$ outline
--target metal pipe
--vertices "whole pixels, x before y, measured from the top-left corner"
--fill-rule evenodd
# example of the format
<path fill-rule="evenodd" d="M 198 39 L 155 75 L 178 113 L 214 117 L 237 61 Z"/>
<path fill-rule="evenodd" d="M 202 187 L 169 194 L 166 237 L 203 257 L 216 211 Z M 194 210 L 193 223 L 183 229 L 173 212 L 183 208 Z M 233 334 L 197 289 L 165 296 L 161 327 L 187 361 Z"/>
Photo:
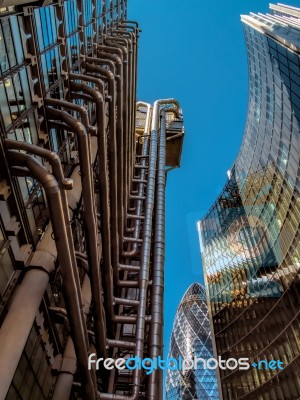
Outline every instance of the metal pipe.
<path fill-rule="evenodd" d="M 108 59 L 102 59 L 94 57 L 86 57 L 86 62 L 89 63 L 94 64 L 94 63 L 99 66 L 106 71 L 108 71 L 107 69 L 103 68 L 103 64 L 109 65 L 110 69 L 110 72 L 114 75 L 114 79 L 116 79 L 116 70 L 115 63 L 112 61 Z M 104 76 L 106 76 L 106 74 L 104 75 L 104 74 L 103 70 L 102 72 Z"/>
<path fill-rule="evenodd" d="M 101 51 L 105 53 L 116 54 L 123 60 L 123 51 L 119 48 L 111 46 L 106 45 L 96 44 L 96 49 Z"/>
<path fill-rule="evenodd" d="M 165 99 L 163 100 L 159 100 L 154 103 L 151 131 L 149 163 L 146 208 L 145 212 L 144 231 L 143 237 L 144 241 L 142 248 L 141 262 L 138 285 L 139 289 L 139 300 L 140 304 L 138 308 L 136 327 L 136 356 L 143 358 L 145 334 L 145 325 L 147 298 L 148 285 L 150 285 L 149 278 L 149 271 L 151 248 L 152 225 L 154 204 L 157 154 L 157 143 L 160 113 L 160 107 L 164 104 L 173 104 L 178 105 L 177 101 L 173 99 Z M 137 400 L 139 396 L 140 379 L 141 377 L 140 372 L 137 368 L 134 372 L 133 381 L 133 391 L 130 397 L 119 395 L 107 394 L 99 393 L 100 399 L 109 400 Z M 131 284 L 135 282 L 134 280 Z"/>
<path fill-rule="evenodd" d="M 63 100 L 56 99 L 52 98 L 44 98 L 44 103 L 49 106 L 55 106 L 69 109 L 75 111 L 79 113 L 82 119 L 82 123 L 87 131 L 90 129 L 89 118 L 87 110 L 82 106 L 74 104 L 70 102 Z M 48 109 L 52 110 L 49 108 L 48 108 Z"/>
<path fill-rule="evenodd" d="M 86 85 L 73 82 L 70 82 L 70 86 L 71 90 L 82 91 L 90 94 L 91 99 L 96 105 L 96 116 L 98 132 L 97 134 L 98 142 L 98 170 L 97 170 L 99 186 L 101 193 L 100 209 L 102 222 L 101 227 L 102 234 L 104 274 L 105 287 L 104 285 L 105 306 L 108 312 L 108 318 L 111 320 L 114 314 L 113 303 L 113 284 L 111 258 L 111 241 L 110 222 L 109 199 L 109 185 L 107 173 L 107 144 L 105 132 L 105 123 L 104 125 L 105 115 L 103 97 L 101 93 L 93 89 Z M 89 80 L 87 76 L 85 80 Z"/>
<path fill-rule="evenodd" d="M 117 153 L 118 161 L 117 165 L 118 189 L 118 204 L 121 211 L 121 217 L 119 220 L 119 237 L 123 237 L 124 232 L 124 228 L 125 222 L 124 213 L 127 208 L 127 204 L 125 192 L 124 185 L 127 190 L 126 184 L 125 177 L 127 173 L 126 159 L 126 150 L 124 153 L 124 143 L 123 120 L 123 66 L 122 59 L 118 56 L 114 54 L 110 54 L 103 51 L 104 50 L 99 50 L 98 55 L 105 64 L 109 65 L 113 64 L 117 73 L 115 76 L 117 84 L 117 94 L 116 98 L 117 114 L 116 128 L 117 142 Z M 119 244 L 119 253 L 122 254 L 122 242 L 120 239 Z"/>
<path fill-rule="evenodd" d="M 139 301 L 137 300 L 128 299 L 124 298 L 115 298 L 116 305 L 117 304 L 119 304 L 128 306 L 132 306 L 134 307 L 139 305 Z"/>
<path fill-rule="evenodd" d="M 138 26 L 133 27 L 129 25 L 125 24 L 119 24 L 120 29 L 121 28 L 123 27 L 127 29 L 132 29 L 131 34 L 132 32 L 133 36 L 134 56 L 133 58 L 134 62 L 134 76 L 133 80 L 134 86 L 133 92 L 134 98 L 133 104 L 136 104 L 136 95 L 137 75 L 137 51 L 138 53 L 137 40 L 139 31 Z M 133 123 L 134 123 L 136 116 L 136 108 L 134 108 Z M 116 32 L 121 32 L 117 28 Z"/>
<path fill-rule="evenodd" d="M 122 270 L 135 272 L 139 272 L 140 268 L 139 266 L 136 266 L 124 264 L 119 264 L 119 269 Z"/>
<path fill-rule="evenodd" d="M 118 286 L 120 287 L 135 288 L 139 287 L 139 283 L 136 279 L 136 281 L 126 280 L 119 280 L 118 282 Z"/>
<path fill-rule="evenodd" d="M 140 196 L 130 195 L 130 199 L 138 200 L 142 200 L 142 201 L 146 199 L 146 197 L 144 196 Z"/>
<path fill-rule="evenodd" d="M 151 302 L 151 315 L 152 319 L 150 327 L 150 343 L 149 350 L 151 359 L 157 359 L 158 356 L 162 356 L 163 350 L 163 343 L 162 339 L 163 333 L 163 319 L 164 265 L 165 243 L 165 186 L 166 182 L 165 175 L 166 149 L 166 118 L 165 111 L 161 110 L 161 123 L 159 143 L 157 176 L 156 191 L 156 214 L 154 234 L 153 252 L 154 252 L 153 258 L 152 277 L 153 280 Z M 162 382 L 162 370 L 156 370 L 149 376 L 148 389 L 148 400 L 163 400 L 162 387 L 158 382 Z"/>
<path fill-rule="evenodd" d="M 102 95 L 104 100 L 105 91 L 104 86 L 104 82 L 100 79 L 95 77 L 82 74 L 78 74 L 70 73 L 69 76 L 69 78 L 74 80 L 78 80 L 78 79 L 82 81 L 91 82 L 96 84 L 98 88 L 98 90 Z"/>
<path fill-rule="evenodd" d="M 64 100 L 49 98 L 45 98 L 44 101 L 45 105 L 51 106 L 55 106 L 69 109 L 70 110 L 78 112 L 81 117 L 82 123 L 84 125 L 86 132 L 93 134 L 94 129 L 90 126 L 89 121 L 88 111 L 83 106 L 75 104 L 72 103 Z M 49 109 L 50 114 L 52 109 L 53 108 L 47 108 L 47 113 Z M 88 138 L 89 147 L 90 149 L 90 144 L 89 135 Z M 73 129 L 75 129 L 74 133 L 76 134 L 76 128 Z M 60 110 L 55 110 L 58 111 Z"/>
<path fill-rule="evenodd" d="M 132 104 L 131 113 L 131 131 L 130 129 L 131 136 L 134 136 L 135 132 L 134 133 L 135 119 L 135 111 L 136 109 L 134 105 L 136 104 L 136 88 L 137 76 L 136 72 L 137 68 L 137 42 L 136 38 L 137 36 L 135 31 L 135 33 L 120 29 L 115 29 L 112 34 L 118 34 L 118 35 L 122 34 L 124 39 L 124 35 L 131 39 L 129 40 L 132 45 L 132 70 L 131 68 L 132 74 L 131 78 L 132 90 L 132 101 L 131 106 Z M 132 140 L 132 154 L 134 155 L 135 151 L 135 147 L 134 140 Z"/>
<path fill-rule="evenodd" d="M 136 324 L 137 320 L 137 316 L 117 315 L 119 316 L 116 315 L 114 319 L 114 321 L 117 325 L 118 323 L 125 324 Z M 151 322 L 151 316 L 146 316 L 145 319 L 145 323 L 147 323 L 147 324 Z"/>
<path fill-rule="evenodd" d="M 127 287 L 127 285 L 137 283 L 137 287 L 139 287 L 139 306 L 137 311 L 136 332 L 136 356 L 142 358 L 143 358 L 145 335 L 145 324 L 147 301 L 147 293 L 149 282 L 149 273 L 151 249 L 152 227 L 154 205 L 156 172 L 157 152 L 157 142 L 159 122 L 159 110 L 160 104 L 164 104 L 167 100 L 155 101 L 151 130 L 150 147 L 149 161 L 148 180 L 147 188 L 144 227 L 143 236 L 144 240 L 141 253 L 141 262 L 139 274 L 139 281 L 126 281 L 122 282 L 122 287 Z M 112 399 L 117 400 L 137 400 L 139 396 L 139 392 L 141 373 L 138 369 L 135 369 L 133 377 L 133 391 L 130 397 L 119 395 L 107 394 L 99 393 L 101 399 L 108 400 Z"/>
<path fill-rule="evenodd" d="M 146 156 L 148 156 L 149 138 L 150 129 L 151 115 L 152 108 L 150 104 L 141 102 L 137 102 L 137 108 L 141 106 L 146 107 L 147 111 L 144 130 L 144 135 L 147 135 L 144 139 L 142 155 L 141 162 L 142 166 L 146 166 Z M 138 190 L 138 196 L 139 198 L 136 203 L 136 214 L 139 218 L 142 213 L 143 200 L 141 198 L 144 193 L 144 185 L 146 174 L 143 168 L 140 175 L 140 182 Z M 136 218 L 134 222 L 134 229 L 133 238 L 138 238 L 140 234 L 141 224 L 141 219 Z M 135 243 L 130 251 L 123 252 L 123 257 L 131 257 L 136 255 L 138 249 L 138 245 L 139 244 Z"/>
<path fill-rule="evenodd" d="M 70 335 L 67 340 L 63 355 L 62 364 L 55 386 L 54 391 L 52 396 L 52 400 L 56 400 L 69 399 L 71 394 L 72 386 L 74 380 L 74 376 L 76 371 L 76 366 L 77 360 L 74 345 Z M 82 294 L 82 306 L 84 314 L 86 320 L 88 313 L 89 315 L 91 300 L 91 290 L 90 281 L 87 274 L 83 281 L 81 292 Z M 63 360 L 69 361 L 65 364 Z"/>
<path fill-rule="evenodd" d="M 76 259 L 77 263 L 78 266 L 82 267 L 86 274 L 89 274 L 89 267 L 88 260 L 86 259 L 84 259 L 76 255 Z"/>
<path fill-rule="evenodd" d="M 118 24 L 117 24 L 118 26 L 120 22 L 121 26 L 123 24 L 134 24 L 137 28 L 139 27 L 139 23 L 137 21 L 129 20 L 120 20 Z"/>
<path fill-rule="evenodd" d="M 78 251 L 75 251 L 76 260 L 77 259 L 79 258 L 85 261 L 88 261 L 88 258 L 86 254 Z"/>
<path fill-rule="evenodd" d="M 129 36 L 128 44 L 130 47 L 130 67 L 129 71 L 130 79 L 130 90 L 129 88 L 130 94 L 129 112 L 130 126 L 129 135 L 130 152 L 131 156 L 130 161 L 130 169 L 131 173 L 129 176 L 130 184 L 132 180 L 132 175 L 133 167 L 135 160 L 135 113 L 136 95 L 135 91 L 136 59 L 136 49 L 135 49 L 133 36 L 131 33 Z"/>
<path fill-rule="evenodd" d="M 144 220 L 145 218 L 145 217 L 141 215 L 141 216 L 139 215 L 127 214 L 127 218 L 130 219 L 135 219 L 133 220 L 138 219 Z"/>
<path fill-rule="evenodd" d="M 69 399 L 71 395 L 72 387 L 74 379 L 74 375 L 76 371 L 76 363 L 77 361 L 73 342 L 70 335 L 66 343 L 63 355 L 63 360 L 68 360 L 68 369 L 64 368 L 61 369 L 57 379 L 52 397 L 53 400 Z M 74 367 L 75 364 L 75 369 Z"/>
<path fill-rule="evenodd" d="M 73 185 L 73 180 L 65 178 L 63 172 L 60 159 L 55 153 L 41 147 L 26 143 L 27 142 L 16 141 L 8 139 L 4 141 L 6 149 L 12 149 L 25 151 L 28 153 L 37 155 L 45 159 L 49 162 L 52 167 L 53 173 L 58 182 L 60 187 L 68 190 L 72 189 Z M 77 295 L 80 306 L 81 304 L 81 298 L 79 278 L 77 268 L 74 250 L 74 246 L 72 236 L 71 226 L 69 222 L 71 220 L 69 207 L 65 190 L 61 190 L 61 198 L 65 220 L 67 222 L 66 227 L 72 261 L 73 272 L 76 285 L 76 290 L 73 294 Z M 86 343 L 88 344 L 88 340 L 86 332 L 86 326 L 84 326 L 85 335 L 86 339 Z"/>
<path fill-rule="evenodd" d="M 57 154 L 41 147 L 37 146 L 24 142 L 6 139 L 4 142 L 7 149 L 12 149 L 25 151 L 28 153 L 37 155 L 45 159 L 49 162 L 52 167 L 52 171 L 59 184 L 62 189 L 70 190 L 73 186 L 73 181 L 64 177 L 64 175 L 60 159 Z M 72 233 L 70 222 L 70 211 L 68 205 L 67 195 L 65 190 L 61 190 L 61 198 L 65 219 L 67 222 L 66 227 L 67 231 L 67 235 L 69 243 L 72 260 L 72 264 L 74 277 L 76 284 L 76 292 L 73 294 L 76 294 L 78 298 L 80 303 L 81 303 L 80 285 L 75 256 L 75 251 L 73 242 Z M 87 340 L 87 334 L 86 337 Z"/>
<path fill-rule="evenodd" d="M 133 342 L 127 342 L 119 340 L 112 340 L 108 339 L 107 342 L 108 346 L 110 347 L 114 347 L 126 349 L 134 349 L 136 346 L 137 345 Z"/>
<path fill-rule="evenodd" d="M 85 227 L 87 237 L 86 240 L 88 257 L 90 262 L 90 270 L 92 291 L 94 324 L 96 333 L 96 348 L 97 354 L 101 357 L 105 357 L 106 353 L 105 342 L 105 321 L 102 294 L 101 293 L 101 277 L 99 268 L 100 266 L 100 259 L 98 255 L 98 236 L 97 231 L 93 181 L 92 180 L 90 153 L 90 146 L 86 129 L 83 124 L 64 111 L 60 111 L 52 108 L 48 108 L 49 116 L 56 119 L 60 119 L 71 127 L 77 135 L 78 139 L 79 155 L 81 170 L 82 194 L 83 198 Z M 46 104 L 55 104 L 65 108 L 76 109 L 74 104 L 60 100 L 53 102 L 52 99 L 45 99 Z M 79 108 L 85 110 L 84 106 Z"/>
<path fill-rule="evenodd" d="M 107 41 L 104 47 L 108 49 L 107 51 L 110 51 L 114 53 L 121 51 L 123 55 L 122 60 L 123 58 L 123 121 L 124 143 L 124 160 L 126 171 L 126 188 L 125 195 L 127 196 L 129 190 L 130 166 L 129 162 L 130 158 L 129 147 L 129 121 L 128 117 L 129 113 L 129 104 L 128 99 L 129 95 L 128 90 L 129 84 L 128 79 L 128 66 L 129 56 L 128 52 L 127 47 L 120 44 L 114 41 L 110 46 L 107 46 Z M 127 211 L 127 204 L 128 200 L 125 198 L 125 205 L 124 210 Z"/>
<path fill-rule="evenodd" d="M 20 285 L 16 290 L 13 300 L 9 307 L 8 312 L 2 324 L 0 331 L 0 399 L 3 400 L 7 398 L 6 396 L 13 378 L 24 349 L 39 307 L 49 282 L 49 274 L 53 272 L 55 267 L 55 257 L 44 250 L 41 254 L 40 261 L 27 270 L 23 279 Z M 40 252 L 38 250 L 35 254 Z"/>
<path fill-rule="evenodd" d="M 124 242 L 128 242 L 138 244 L 139 242 L 139 244 L 143 243 L 143 239 L 136 238 L 132 237 L 124 237 L 123 240 Z"/>
<path fill-rule="evenodd" d="M 163 307 L 164 277 L 165 231 L 165 191 L 166 179 L 165 175 L 166 153 L 166 112 L 164 108 L 161 111 L 161 122 L 158 152 L 157 180 L 156 185 L 156 213 L 154 233 L 152 277 L 151 314 L 152 319 L 150 327 L 150 358 L 155 359 L 163 354 Z M 162 370 L 156 370 L 149 376 L 148 391 L 148 400 L 162 400 L 163 396 L 162 389 Z M 173 105 L 179 110 L 179 103 L 171 99 L 166 102 Z"/>
<path fill-rule="evenodd" d="M 126 38 L 122 42 L 120 38 L 111 37 L 113 41 L 112 45 L 116 45 L 120 47 L 126 51 L 126 63 L 124 66 L 124 74 L 126 74 L 125 84 L 126 86 L 124 89 L 125 92 L 124 101 L 126 112 L 126 138 L 127 170 L 127 180 L 126 185 L 129 191 L 130 184 L 131 180 L 131 173 L 133 157 L 132 146 L 133 141 L 132 138 L 133 127 L 132 122 L 131 112 L 133 105 L 132 82 L 132 49 L 131 51 L 132 46 Z M 120 42 L 125 44 L 125 46 L 119 45 Z M 118 40 L 113 40 L 114 38 Z"/>
<path fill-rule="evenodd" d="M 133 140 L 135 121 L 133 118 L 132 111 L 134 107 L 133 104 L 134 99 L 133 98 L 133 92 L 134 88 L 133 83 L 133 61 L 134 57 L 133 50 L 133 45 L 130 39 L 126 39 L 125 37 L 111 36 L 107 36 L 106 39 L 107 40 L 119 43 L 124 43 L 127 49 L 127 61 L 128 59 L 127 66 L 128 75 L 127 94 L 127 99 L 126 103 L 128 107 L 128 128 L 127 132 L 128 138 L 129 160 L 129 165 L 128 169 L 129 173 L 128 175 L 129 183 L 130 184 L 132 176 L 132 170 L 133 166 L 135 141 Z"/>
<path fill-rule="evenodd" d="M 67 234 L 65 217 L 63 210 L 58 182 L 46 169 L 43 165 L 38 162 L 34 157 L 14 150 L 9 150 L 8 157 L 14 165 L 27 167 L 31 173 L 31 175 L 41 183 L 45 190 L 46 196 L 48 201 L 50 218 L 51 217 L 53 233 L 55 238 L 58 258 L 61 270 L 64 298 L 65 296 L 65 305 L 69 316 L 70 330 L 72 335 L 80 370 L 82 382 L 86 393 L 87 399 L 95 400 L 95 390 L 90 371 L 88 370 L 86 338 L 82 321 L 79 302 L 77 296 L 73 296 L 76 284 L 73 272 L 72 261 Z M 35 289 L 40 293 L 40 288 Z M 21 331 L 19 326 L 17 331 Z"/>
<path fill-rule="evenodd" d="M 136 34 L 137 30 L 136 27 L 124 24 L 117 24 L 117 29 L 122 29 L 123 27 L 126 31 L 127 28 L 129 30 L 130 28 L 130 32 Z"/>
<path fill-rule="evenodd" d="M 109 172 L 110 194 L 111 220 L 111 235 L 112 245 L 111 254 L 113 268 L 114 272 L 117 268 L 119 260 L 119 244 L 118 223 L 119 213 L 118 215 L 117 181 L 117 174 L 116 151 L 117 147 L 116 140 L 116 116 L 115 111 L 116 107 L 115 84 L 115 79 L 112 72 L 98 66 L 86 63 L 86 71 L 101 74 L 108 82 L 108 89 L 111 100 L 109 108 L 109 130 L 110 132 L 108 144 L 109 154 Z M 117 275 L 114 273 L 114 285 L 117 281 Z"/>
<path fill-rule="evenodd" d="M 166 141 L 170 141 L 181 137 L 185 135 L 182 133 L 178 133 L 180 134 L 177 134 L 173 136 L 167 138 Z"/>

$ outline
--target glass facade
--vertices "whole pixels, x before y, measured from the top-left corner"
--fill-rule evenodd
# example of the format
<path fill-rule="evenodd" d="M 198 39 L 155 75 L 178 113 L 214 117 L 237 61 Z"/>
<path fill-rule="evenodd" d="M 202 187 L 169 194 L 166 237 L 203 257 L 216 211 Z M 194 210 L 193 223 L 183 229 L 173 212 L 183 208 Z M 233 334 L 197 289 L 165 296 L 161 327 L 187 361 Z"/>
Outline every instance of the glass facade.
<path fill-rule="evenodd" d="M 184 295 L 178 307 L 175 318 L 171 338 L 168 358 L 173 358 L 177 360 L 181 357 L 187 359 L 202 358 L 206 360 L 213 357 L 210 324 L 208 317 L 208 311 L 205 290 L 201 285 L 196 283 L 191 285 Z M 199 362 L 196 369 L 192 369 L 187 371 L 177 370 L 168 370 L 166 381 L 166 400 L 179 400 L 183 399 L 190 400 L 196 399 L 207 400 L 211 399 L 215 400 L 219 399 L 218 392 L 216 375 L 214 370 L 204 369 L 203 364 Z"/>
<path fill-rule="evenodd" d="M 202 253 L 217 355 L 225 359 L 247 357 L 253 362 L 279 360 L 283 362 L 284 369 L 251 368 L 245 371 L 237 370 L 220 370 L 222 391 L 224 400 L 240 399 L 273 400 L 298 399 L 300 395 L 300 322 L 299 318 L 300 306 L 299 286 L 300 252 L 299 240 L 300 234 L 300 87 L 300 8 L 271 4 L 272 15 L 253 14 L 242 17 L 246 42 L 249 67 L 249 89 L 248 118 L 241 148 L 224 189 L 205 217 L 199 223 L 199 229 Z"/>

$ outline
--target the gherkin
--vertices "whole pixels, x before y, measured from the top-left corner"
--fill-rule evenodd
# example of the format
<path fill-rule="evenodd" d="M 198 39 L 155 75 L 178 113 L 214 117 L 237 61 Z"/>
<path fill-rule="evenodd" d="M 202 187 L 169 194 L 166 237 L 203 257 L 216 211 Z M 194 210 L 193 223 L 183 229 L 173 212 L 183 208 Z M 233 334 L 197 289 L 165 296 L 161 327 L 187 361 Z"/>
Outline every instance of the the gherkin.
<path fill-rule="evenodd" d="M 205 290 L 200 284 L 194 283 L 186 291 L 178 307 L 175 318 L 171 337 L 169 353 L 169 358 L 177 358 L 190 359 L 199 358 L 208 359 L 213 357 L 210 323 L 208 317 L 208 311 Z M 189 400 L 195 399 L 208 400 L 218 400 L 217 378 L 214 370 L 204 369 L 202 364 L 198 364 L 196 369 L 192 369 L 184 372 L 181 370 L 168 370 L 167 374 L 166 389 L 166 400 L 173 400 L 182 399 Z"/>

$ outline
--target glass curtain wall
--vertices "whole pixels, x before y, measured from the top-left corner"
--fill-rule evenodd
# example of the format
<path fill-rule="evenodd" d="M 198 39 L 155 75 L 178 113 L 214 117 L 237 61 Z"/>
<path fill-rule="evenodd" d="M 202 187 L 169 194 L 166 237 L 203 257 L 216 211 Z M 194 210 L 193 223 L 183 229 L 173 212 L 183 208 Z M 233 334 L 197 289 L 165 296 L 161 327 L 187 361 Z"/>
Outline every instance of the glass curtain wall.
<path fill-rule="evenodd" d="M 230 358 L 248 357 L 254 365 L 262 361 L 280 360 L 285 365 L 283 369 L 258 368 L 252 367 L 248 371 L 230 370 L 220 371 L 223 399 L 275 400 L 298 399 L 300 394 L 300 323 L 299 319 L 300 305 L 299 286 L 300 256 L 300 195 L 300 58 L 299 54 L 300 34 L 300 10 L 294 7 L 278 5 L 270 5 L 273 14 L 242 16 L 249 64 L 249 90 L 248 115 L 244 137 L 238 157 L 230 173 L 230 177 L 221 194 L 208 213 L 199 224 L 202 256 L 204 265 L 217 354 L 226 359 Z"/>

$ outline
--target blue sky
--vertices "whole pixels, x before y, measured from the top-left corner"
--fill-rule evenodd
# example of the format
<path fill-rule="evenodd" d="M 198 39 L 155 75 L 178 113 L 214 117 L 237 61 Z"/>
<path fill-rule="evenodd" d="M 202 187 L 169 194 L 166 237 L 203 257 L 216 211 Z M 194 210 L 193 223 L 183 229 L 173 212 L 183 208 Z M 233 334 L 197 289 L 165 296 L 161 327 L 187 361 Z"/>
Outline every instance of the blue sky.
<path fill-rule="evenodd" d="M 221 190 L 227 178 L 226 172 L 232 166 L 240 146 L 246 120 L 248 88 L 247 65 L 245 45 L 240 15 L 252 12 L 267 12 L 269 1 L 263 0 L 128 0 L 128 18 L 139 21 L 142 31 L 139 42 L 138 87 L 137 99 L 152 103 L 157 99 L 173 97 L 178 99 L 183 110 L 185 134 L 181 168 L 173 171 L 167 176 L 165 295 L 165 355 L 167 355 L 171 330 L 176 309 L 187 287 L 195 281 L 203 283 L 203 278 L 198 238 L 196 228 L 196 221 L 206 213 Z M 288 3 L 296 6 L 300 5 L 299 0 Z"/>

